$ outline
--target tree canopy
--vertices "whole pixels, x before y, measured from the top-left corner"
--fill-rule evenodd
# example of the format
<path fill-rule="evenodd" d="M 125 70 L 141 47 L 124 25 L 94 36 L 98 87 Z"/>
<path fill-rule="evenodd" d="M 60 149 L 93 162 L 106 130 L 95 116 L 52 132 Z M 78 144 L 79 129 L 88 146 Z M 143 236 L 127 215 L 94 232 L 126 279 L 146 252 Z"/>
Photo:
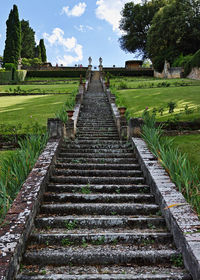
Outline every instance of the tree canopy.
<path fill-rule="evenodd" d="M 35 33 L 33 29 L 29 26 L 29 21 L 22 20 L 21 23 L 22 41 L 21 57 L 24 58 L 34 58 L 35 54 L 35 44 L 36 46 L 35 39 Z"/>
<path fill-rule="evenodd" d="M 5 63 L 12 63 L 16 65 L 17 66 L 18 65 L 18 61 L 20 57 L 21 53 L 21 22 L 20 24 L 18 9 L 16 5 L 13 5 L 13 9 L 11 10 L 7 21 L 6 22 L 7 28 L 6 33 L 6 37 L 4 53 L 4 58 L 3 60 L 5 66 Z"/>
<path fill-rule="evenodd" d="M 144 0 L 142 4 L 134 4 L 134 2 L 126 3 L 122 11 L 122 18 L 120 24 L 120 28 L 124 33 L 120 39 L 120 45 L 123 50 L 134 53 L 134 52 L 138 52 L 143 55 L 144 58 L 149 57 L 146 49 L 147 37 L 148 31 L 151 25 L 151 22 L 155 14 L 158 10 L 169 2 L 169 0 L 152 0 L 148 2 Z"/>
<path fill-rule="evenodd" d="M 200 10 L 200 5 L 199 1 L 181 0 L 175 0 L 170 4 L 160 9 L 154 17 L 150 28 L 148 32 L 147 41 L 147 50 L 148 54 L 152 61 L 155 69 L 160 71 L 163 69 L 164 61 L 166 60 L 173 63 L 176 58 L 181 54 L 186 55 L 195 53 L 199 49 L 200 43 L 200 13 L 197 11 Z"/>

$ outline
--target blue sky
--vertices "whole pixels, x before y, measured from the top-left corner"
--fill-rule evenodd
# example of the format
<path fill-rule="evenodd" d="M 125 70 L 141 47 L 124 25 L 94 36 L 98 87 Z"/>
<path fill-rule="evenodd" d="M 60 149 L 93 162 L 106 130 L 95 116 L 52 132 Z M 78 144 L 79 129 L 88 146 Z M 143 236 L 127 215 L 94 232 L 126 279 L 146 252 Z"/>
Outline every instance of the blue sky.
<path fill-rule="evenodd" d="M 48 60 L 54 65 L 57 63 L 67 66 L 73 66 L 76 64 L 88 65 L 88 57 L 91 56 L 93 66 L 98 65 L 98 60 L 100 56 L 103 58 L 103 66 L 110 66 L 114 65 L 119 66 L 124 66 L 126 60 L 134 59 L 134 55 L 121 50 L 119 45 L 120 31 L 118 28 L 118 23 L 120 19 L 120 12 L 125 3 L 131 0 L 42 0 L 1 0 L 0 19 L 0 55 L 2 55 L 4 50 L 6 30 L 6 21 L 10 11 L 15 3 L 18 7 L 20 19 L 29 20 L 30 25 L 36 33 L 36 40 L 44 38 L 47 51 Z"/>

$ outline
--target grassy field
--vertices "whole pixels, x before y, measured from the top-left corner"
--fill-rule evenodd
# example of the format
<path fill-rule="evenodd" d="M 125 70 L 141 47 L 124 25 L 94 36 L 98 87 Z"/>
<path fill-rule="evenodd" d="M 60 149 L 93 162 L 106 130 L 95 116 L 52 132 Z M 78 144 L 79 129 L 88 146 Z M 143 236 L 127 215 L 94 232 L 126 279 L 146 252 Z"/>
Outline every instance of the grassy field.
<path fill-rule="evenodd" d="M 198 168 L 198 173 L 200 178 L 200 139 L 200 135 L 182 135 L 178 136 L 171 137 L 169 138 L 173 138 L 173 146 L 178 148 L 181 152 L 186 154 L 187 155 L 190 162 L 195 168 Z"/>
<path fill-rule="evenodd" d="M 189 86 L 188 85 L 200 86 L 200 81 L 196 80 L 186 79 L 160 79 L 152 77 L 115 77 L 110 80 L 110 84 L 112 88 L 113 87 L 117 89 L 132 89 L 147 88 L 166 87 Z"/>
<path fill-rule="evenodd" d="M 46 84 L 22 85 L 0 85 L 0 93 L 15 93 L 16 91 L 19 93 L 27 93 L 25 94 L 32 93 L 70 93 L 74 91 L 74 90 L 78 90 L 78 81 L 73 81 L 65 83 L 62 81 L 61 83 L 55 84 L 48 83 Z M 43 82 L 44 84 L 44 79 Z"/>
<path fill-rule="evenodd" d="M 59 110 L 63 105 L 71 96 L 70 94 L 60 94 L 58 95 L 48 95 L 26 96 L 18 96 L 0 97 L 0 124 L 9 125 L 18 125 L 19 123 L 24 125 L 31 125 L 35 122 L 39 122 L 37 123 L 42 126 L 46 126 L 47 120 L 48 118 L 55 117 L 55 112 Z"/>
<path fill-rule="evenodd" d="M 151 112 L 154 108 L 157 110 L 156 119 L 159 121 L 174 120 L 172 119 L 183 120 L 192 120 L 200 118 L 200 86 L 186 86 L 184 87 L 171 87 L 140 89 L 116 90 L 118 91 L 113 90 L 117 97 L 117 102 L 118 106 L 123 106 L 127 107 L 131 117 L 141 117 L 142 113 L 147 106 Z M 174 113 L 169 114 L 167 106 L 168 102 L 175 102 L 177 107 L 175 108 Z M 158 112 L 160 108 L 163 108 L 163 116 Z M 186 112 L 186 106 L 188 107 Z"/>

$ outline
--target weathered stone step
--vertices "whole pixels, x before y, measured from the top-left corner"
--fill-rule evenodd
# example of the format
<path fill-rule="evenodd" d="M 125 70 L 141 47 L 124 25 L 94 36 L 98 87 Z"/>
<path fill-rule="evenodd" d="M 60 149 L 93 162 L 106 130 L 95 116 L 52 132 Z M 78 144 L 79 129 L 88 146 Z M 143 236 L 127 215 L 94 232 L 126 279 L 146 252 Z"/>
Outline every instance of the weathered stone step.
<path fill-rule="evenodd" d="M 134 184 L 126 185 L 90 185 L 92 184 L 89 185 L 91 193 L 124 193 L 128 194 L 135 193 L 149 193 L 150 191 L 150 187 L 146 185 L 132 185 Z M 87 186 L 88 189 L 88 185 L 84 185 L 64 184 L 55 184 L 50 183 L 48 186 L 47 190 L 50 192 L 58 192 L 56 193 L 63 192 L 82 193 L 83 191 Z"/>
<path fill-rule="evenodd" d="M 41 207 L 41 213 L 50 214 L 54 214 L 61 215 L 65 214 L 70 215 L 74 214 L 79 215 L 88 215 L 86 214 L 93 215 L 145 215 L 156 214 L 159 210 L 159 209 L 158 205 L 154 204 L 144 204 L 136 203 L 138 204 L 126 203 L 122 203 L 118 204 L 114 203 L 100 203 L 96 204 L 86 203 L 60 204 L 58 203 L 56 204 L 43 204 Z"/>
<path fill-rule="evenodd" d="M 85 156 L 75 158 L 71 157 L 72 158 L 66 157 L 65 158 L 62 154 L 62 157 L 57 158 L 57 162 L 62 163 L 91 163 L 104 164 L 108 163 L 115 164 L 124 164 L 122 163 L 128 164 L 132 164 L 137 163 L 137 159 L 133 157 L 131 158 L 104 158 L 102 157 L 98 158 L 98 157 L 96 158 Z"/>
<path fill-rule="evenodd" d="M 75 143 L 82 144 L 109 144 L 107 145 L 114 144 L 118 144 L 116 145 L 121 144 L 129 145 L 131 144 L 126 141 L 118 140 L 120 139 L 114 140 L 100 140 L 102 141 L 95 139 L 91 140 L 90 138 L 90 140 L 88 139 L 84 140 L 76 139 L 73 141 L 66 140 L 66 144 L 71 144 Z"/>
<path fill-rule="evenodd" d="M 66 148 L 61 148 L 59 152 L 59 154 L 72 153 L 76 154 L 77 153 L 107 153 L 117 154 L 131 152 L 129 148 L 128 152 L 127 149 L 121 149 L 123 148 L 116 149 L 112 148 L 114 149 L 108 148 L 110 149 L 106 148 L 102 149 L 101 148 L 91 149 L 93 148 L 87 149 L 85 149 L 81 147 L 79 148 L 70 148 L 72 149 Z M 132 155 L 133 157 L 133 154 Z"/>
<path fill-rule="evenodd" d="M 105 250 L 102 248 L 81 248 L 75 249 L 70 247 L 62 250 L 57 249 L 48 249 L 34 250 L 30 252 L 26 252 L 24 256 L 24 263 L 27 264 L 52 265 L 68 265 L 70 261 L 71 265 L 110 265 L 115 264 L 126 265 L 127 263 L 136 264 L 149 265 L 172 264 L 172 259 L 179 257 L 179 253 L 175 250 L 144 250 L 146 251 L 137 250 L 139 251 L 131 250 L 131 246 L 125 246 L 115 249 L 114 246 L 110 246 L 110 248 L 105 248 Z"/>
<path fill-rule="evenodd" d="M 138 170 L 85 170 L 67 169 L 54 169 L 53 174 L 55 176 L 71 176 L 92 177 L 107 177 L 105 176 L 112 177 L 138 177 L 142 176 L 142 171 Z"/>
<path fill-rule="evenodd" d="M 79 136 L 79 139 L 82 140 L 100 140 L 98 141 L 105 140 L 112 140 L 110 139 L 115 140 L 119 140 L 119 136 L 99 136 L 101 135 L 97 136 L 91 136 L 93 135 L 89 136 L 90 135 L 86 136 L 82 135 L 84 136 Z"/>
<path fill-rule="evenodd" d="M 133 153 L 110 153 L 112 152 L 104 153 L 77 153 L 75 154 L 70 152 L 64 153 L 64 152 L 61 154 L 59 154 L 59 157 L 72 158 L 82 158 L 86 157 L 91 158 L 115 158 L 113 159 L 120 158 L 125 159 L 129 157 L 133 157 Z"/>
<path fill-rule="evenodd" d="M 120 185 L 129 184 L 127 185 L 134 184 L 143 184 L 145 183 L 145 179 L 142 177 L 134 177 L 130 178 L 124 177 L 91 177 L 83 176 L 85 177 L 78 176 L 80 177 L 74 176 L 67 177 L 61 176 L 52 176 L 50 181 L 54 183 L 58 183 L 65 184 L 63 183 L 70 184 L 86 184 L 84 185 L 93 184 L 107 184 L 114 185 L 112 184 Z"/>
<path fill-rule="evenodd" d="M 34 275 L 26 275 L 21 274 L 17 276 L 16 280 L 192 280 L 191 276 L 186 272 L 184 274 L 181 270 L 181 272 L 175 272 L 169 271 L 168 272 L 167 267 L 165 272 L 163 273 L 159 271 L 155 274 L 156 270 L 152 268 L 153 273 L 152 274 L 148 273 L 149 274 L 138 272 L 138 277 L 137 275 L 129 274 L 125 273 L 126 271 L 125 267 L 123 267 L 122 272 L 118 274 L 119 273 L 109 274 L 103 274 L 102 271 L 99 275 L 98 271 L 96 275 L 95 273 L 92 274 L 79 274 L 73 275 L 73 272 L 69 273 L 71 274 L 66 274 L 62 273 L 58 274 L 42 275 L 42 273 L 46 272 L 46 270 L 41 270 L 41 274 L 37 275 L 33 276 Z M 79 272 L 83 270 L 83 268 L 79 268 Z"/>
<path fill-rule="evenodd" d="M 86 187 L 81 190 L 87 194 L 82 194 L 64 193 L 60 194 L 50 193 L 45 193 L 44 198 L 44 202 L 50 202 L 69 203 L 67 202 L 76 203 L 123 203 L 127 202 L 140 203 L 155 203 L 155 200 L 153 195 L 147 194 L 90 194 L 91 191 L 89 187 Z"/>
<path fill-rule="evenodd" d="M 70 246 L 70 245 L 75 246 L 77 245 L 80 246 L 84 240 L 84 243 L 89 243 L 95 245 L 101 245 L 110 244 L 114 245 L 119 244 L 131 244 L 147 248 L 151 246 L 157 249 L 159 244 L 169 244 L 167 245 L 173 244 L 172 235 L 168 233 L 137 233 L 139 234 L 122 232 L 120 233 L 100 232 L 97 234 L 93 233 L 79 234 L 73 233 L 75 234 L 55 234 L 50 232 L 45 234 L 44 233 L 32 234 L 29 239 L 29 244 L 31 245 L 33 244 L 38 245 L 43 244 L 47 246 L 57 245 Z"/>
<path fill-rule="evenodd" d="M 93 136 L 97 137 L 102 136 L 115 136 L 119 137 L 119 135 L 117 131 L 109 132 L 111 131 L 105 131 L 107 132 L 101 131 L 91 131 L 85 132 L 87 131 L 78 131 L 76 135 L 78 138 L 82 136 L 88 137 Z"/>
<path fill-rule="evenodd" d="M 117 144 L 99 143 L 94 144 L 90 143 L 80 143 L 80 145 L 77 141 L 77 143 L 69 144 L 63 144 L 61 148 L 64 149 L 80 149 L 78 148 L 85 149 L 131 149 L 132 151 L 132 146 L 131 146 L 127 144 Z"/>
<path fill-rule="evenodd" d="M 81 229 L 85 229 L 89 230 L 99 228 L 99 232 L 102 232 L 102 229 L 113 229 L 113 232 L 116 232 L 116 229 L 120 231 L 124 231 L 125 227 L 127 232 L 127 229 L 131 229 L 131 233 L 138 229 L 145 229 L 157 231 L 166 226 L 164 218 L 157 216 L 153 217 L 145 216 L 138 216 L 138 215 L 134 217 L 130 216 L 121 216 L 117 215 L 107 216 L 102 215 L 98 216 L 92 215 L 78 216 L 72 215 L 74 216 L 52 216 L 44 217 L 44 216 L 36 218 L 35 223 L 36 228 L 44 228 L 48 229 L 59 228 L 70 229 L 68 228 L 83 230 Z"/>
<path fill-rule="evenodd" d="M 57 168 L 61 168 L 61 169 L 65 168 L 70 169 L 91 170 L 134 170 L 140 170 L 140 165 L 138 164 L 94 164 L 84 163 L 86 164 L 79 163 L 75 164 L 77 163 L 56 163 L 55 166 Z"/>
<path fill-rule="evenodd" d="M 106 132 L 117 132 L 118 134 L 118 131 L 115 125 L 107 127 L 102 126 L 98 127 L 92 127 L 84 126 L 78 127 L 78 132 L 82 132 L 80 133 L 85 132 L 83 133 L 87 132 L 86 133 L 90 132 L 94 133 L 93 132 L 95 133 L 102 132 L 108 133 Z"/>

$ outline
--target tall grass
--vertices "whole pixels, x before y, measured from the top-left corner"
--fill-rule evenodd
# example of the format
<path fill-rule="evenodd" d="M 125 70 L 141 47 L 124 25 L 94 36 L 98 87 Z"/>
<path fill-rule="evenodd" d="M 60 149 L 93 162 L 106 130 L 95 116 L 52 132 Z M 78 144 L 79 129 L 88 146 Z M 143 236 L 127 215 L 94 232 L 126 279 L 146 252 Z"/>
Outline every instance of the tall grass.
<path fill-rule="evenodd" d="M 198 175 L 198 169 L 192 166 L 189 161 L 186 154 L 182 154 L 177 148 L 172 147 L 173 140 L 163 137 L 162 132 L 162 127 L 155 128 L 155 115 L 150 115 L 147 109 L 143 114 L 144 123 L 142 137 L 146 142 L 152 152 L 158 159 L 170 176 L 172 180 L 176 185 L 179 191 L 184 195 L 186 199 L 196 210 L 200 216 L 200 185 Z"/>
<path fill-rule="evenodd" d="M 18 142 L 20 149 L 17 150 L 15 154 L 8 155 L 1 163 L 0 186 L 0 222 L 3 219 L 10 206 L 17 195 L 27 177 L 29 173 L 46 144 L 48 139 L 48 135 L 46 134 L 44 135 L 29 135 L 24 139 Z"/>

